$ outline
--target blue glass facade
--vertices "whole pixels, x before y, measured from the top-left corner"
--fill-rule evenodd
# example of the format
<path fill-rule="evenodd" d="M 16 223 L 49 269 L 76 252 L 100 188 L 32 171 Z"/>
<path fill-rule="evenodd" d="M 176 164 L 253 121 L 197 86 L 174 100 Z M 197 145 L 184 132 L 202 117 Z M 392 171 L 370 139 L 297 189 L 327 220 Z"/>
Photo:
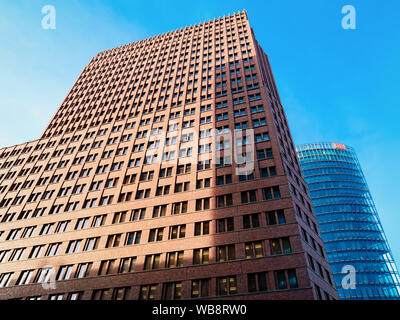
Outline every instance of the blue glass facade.
<path fill-rule="evenodd" d="M 304 178 L 308 185 L 312 202 L 333 274 L 340 299 L 400 299 L 400 286 L 399 276 L 373 201 L 356 155 L 353 148 L 342 144 L 332 143 L 315 143 L 298 146 L 297 151 Z M 346 288 L 346 281 L 342 281 L 348 273 L 342 271 L 344 266 L 352 266 L 355 270 L 355 288 Z"/>

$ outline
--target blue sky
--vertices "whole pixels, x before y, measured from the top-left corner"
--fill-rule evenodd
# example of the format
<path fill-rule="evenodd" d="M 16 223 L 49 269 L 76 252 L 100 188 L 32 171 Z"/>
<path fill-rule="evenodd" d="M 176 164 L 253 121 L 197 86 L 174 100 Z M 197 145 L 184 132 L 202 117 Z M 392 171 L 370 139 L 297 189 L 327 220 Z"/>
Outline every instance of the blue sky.
<path fill-rule="evenodd" d="M 398 168 L 400 156 L 398 123 L 400 118 L 399 78 L 400 72 L 400 1 L 338 0 L 324 0 L 202 1 L 87 1 L 68 0 L 25 1 L 1 0 L 0 8 L 0 147 L 37 139 L 66 95 L 84 66 L 100 51 L 231 13 L 246 9 L 257 38 L 269 57 L 294 140 L 296 144 L 321 141 L 341 142 L 352 146 L 356 149 L 391 247 L 398 264 L 400 260 L 400 216 L 398 203 L 400 174 Z M 356 8 L 357 30 L 344 30 L 341 26 L 341 8 L 348 3 Z M 42 7 L 49 4 L 56 8 L 56 30 L 45 30 L 41 28 Z"/>

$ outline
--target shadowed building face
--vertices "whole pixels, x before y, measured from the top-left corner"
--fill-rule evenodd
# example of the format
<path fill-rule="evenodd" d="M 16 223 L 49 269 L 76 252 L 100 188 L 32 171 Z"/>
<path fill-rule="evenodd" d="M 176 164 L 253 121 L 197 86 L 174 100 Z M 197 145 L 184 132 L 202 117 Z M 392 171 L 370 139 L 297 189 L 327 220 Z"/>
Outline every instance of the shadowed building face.
<path fill-rule="evenodd" d="M 338 297 L 331 281 L 331 274 L 286 120 L 267 57 L 256 41 L 245 11 L 168 33 L 99 53 L 84 69 L 40 138 L 34 141 L 0 150 L 0 294 L 2 298 L 55 299 L 189 299 L 193 298 L 278 299 L 334 299 Z M 310 267 L 311 261 L 320 267 L 316 271 Z"/>

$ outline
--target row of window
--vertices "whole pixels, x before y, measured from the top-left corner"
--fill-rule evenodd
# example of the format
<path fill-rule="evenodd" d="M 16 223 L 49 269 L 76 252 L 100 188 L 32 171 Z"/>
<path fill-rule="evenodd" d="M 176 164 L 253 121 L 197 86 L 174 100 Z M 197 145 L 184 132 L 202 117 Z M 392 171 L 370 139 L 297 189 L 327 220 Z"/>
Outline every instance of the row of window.
<path fill-rule="evenodd" d="M 80 117 L 74 118 L 70 121 L 59 122 L 58 126 L 64 128 L 68 125 L 68 123 L 74 124 L 80 120 Z M 156 98 L 151 99 L 147 99 L 145 104 L 148 105 L 158 102 Z M 177 103 L 175 102 L 172 103 L 171 107 L 177 106 L 181 106 L 183 103 L 180 99 Z M 211 99 L 212 95 L 205 95 L 201 96 L 201 100 Z M 139 100 L 134 103 L 134 106 L 142 106 L 144 101 Z M 90 124 L 87 120 L 86 125 L 93 126 L 100 123 L 99 119 L 97 122 L 93 122 Z M 117 116 L 116 120 L 126 119 L 126 114 Z M 201 81 L 210 81 L 212 77 L 210 76 L 208 77 L 203 77 Z M 195 99 L 186 99 L 186 104 L 195 102 Z M 112 122 L 113 118 L 104 119 L 103 123 Z M 92 115 L 90 113 L 88 116 L 84 115 L 83 120 L 90 119 Z M 73 128 L 68 128 L 67 132 L 74 131 L 76 127 L 71 127 Z M 164 101 L 164 97 L 165 98 L 169 97 L 160 96 L 159 101 Z M 249 50 L 245 51 L 244 50 L 244 54 L 249 54 L 252 52 Z M 78 126 L 78 130 L 84 127 L 82 124 Z M 57 122 L 53 123 L 53 127 L 57 127 Z M 129 100 L 133 99 L 134 95 L 130 95 Z M 103 111 L 97 115 L 105 114 L 105 112 Z M 86 103 L 90 103 L 90 99 L 87 99 Z M 129 117 L 133 117 L 134 115 L 132 112 Z M 182 77 L 177 76 L 178 81 Z M 189 77 L 190 76 L 195 73 L 189 73 Z M 129 98 L 125 96 L 124 100 Z M 116 102 L 120 101 L 119 97 Z M 237 52 L 233 55 L 237 56 Z M 50 133 L 46 135 L 50 137 Z M 55 132 L 56 135 L 60 132 Z M 182 76 L 183 80 L 185 76 Z M 115 100 L 111 101 L 115 103 Z M 190 84 L 191 79 L 188 83 Z M 50 125 L 49 129 L 52 127 Z M 172 80 L 172 77 L 169 79 Z M 102 107 L 102 104 L 99 105 Z M 82 108 L 82 112 L 84 111 Z M 109 111 L 106 113 L 110 113 Z M 219 60 L 219 58 L 216 59 Z"/>
<path fill-rule="evenodd" d="M 72 264 L 59 266 L 57 273 L 52 267 L 41 268 L 37 270 L 34 269 L 21 271 L 15 283 L 16 286 L 34 283 L 46 283 L 50 281 L 53 274 L 56 281 L 60 281 L 72 279 L 78 279 L 92 276 L 91 271 L 93 267 L 93 262 L 86 262 L 75 265 Z M 144 261 L 143 270 L 154 270 L 164 268 L 178 268 L 184 266 L 184 251 L 178 251 L 174 252 L 167 252 L 163 257 L 159 254 L 146 255 Z M 119 274 L 130 273 L 135 271 L 137 257 L 125 257 L 125 258 L 105 260 L 101 261 L 97 273 L 98 276 L 114 274 Z M 292 253 L 289 237 L 279 238 L 269 240 L 270 250 L 270 256 Z M 266 256 L 263 245 L 264 241 L 256 241 L 244 243 L 244 259 L 258 258 Z M 233 261 L 237 259 L 236 255 L 235 244 L 230 244 L 216 247 L 216 262 L 220 262 Z M 213 248 L 208 247 L 206 248 L 193 249 L 192 261 L 191 265 L 208 264 L 213 262 L 210 259 L 210 252 Z M 0 288 L 9 286 L 14 272 L 10 272 L 0 274 Z M 115 238 L 112 238 L 110 246 L 118 246 L 118 243 L 115 245 Z M 161 265 L 162 258 L 165 259 L 165 263 Z M 321 276 L 325 277 L 321 268 Z M 329 273 L 325 270 L 327 276 L 329 277 Z M 71 242 L 67 249 L 70 250 Z"/>
<path fill-rule="evenodd" d="M 100 175 L 109 171 L 118 171 L 123 169 L 124 162 L 115 162 L 110 165 L 106 164 L 99 165 L 96 169 L 92 168 L 85 168 L 81 170 L 69 171 L 65 177 L 65 181 L 78 179 L 79 178 L 89 177 L 93 171 L 96 175 Z M 62 180 L 63 174 L 57 174 L 53 176 L 43 177 L 38 179 L 36 186 L 42 186 L 47 184 L 58 183 Z M 29 196 L 28 201 L 32 202 L 40 200 L 46 200 L 51 198 L 55 195 L 54 190 L 48 190 L 43 193 L 33 193 Z M 18 196 L 15 198 L 4 198 L 0 203 L 0 207 L 11 205 L 20 205 L 26 196 Z M 28 180 L 23 183 L 18 181 L 10 185 L 9 191 L 29 188 L 33 186 L 35 180 Z M 257 150 L 257 155 L 258 159 L 272 158 L 272 148 Z M 146 156 L 142 161 L 146 164 L 157 162 L 157 153 L 150 156 Z M 192 156 L 191 147 L 179 150 L 179 157 L 183 157 Z M 262 133 L 255 136 L 256 142 L 269 141 L 269 137 L 267 133 Z M 174 159 L 175 155 L 175 151 L 170 151 L 163 154 L 162 160 L 166 161 Z M 131 159 L 128 164 L 128 168 L 140 166 L 141 158 Z M 211 144 L 199 145 L 199 153 L 211 152 Z M 222 150 L 229 148 L 228 141 L 218 143 L 217 149 Z M 67 195 L 71 190 L 71 186 L 65 190 L 61 189 L 57 196 L 62 196 Z M 242 145 L 248 144 L 248 139 L 245 137 L 237 141 Z M 57 163 L 49 163 L 45 169 L 47 171 L 54 168 Z M 116 183 L 110 179 L 107 182 L 107 187 L 113 187 Z M 35 172 L 39 172 L 43 166 L 34 166 Z M 96 186 L 92 185 L 90 190 L 100 189 L 101 186 Z M 83 190 L 74 188 L 73 193 L 83 192 Z M 6 185 L 0 188 L 0 192 L 5 192 Z M 200 162 L 198 165 L 199 170 L 203 169 Z M 32 176 L 32 170 L 28 169 L 23 169 L 22 171 L 28 170 Z M 251 154 L 246 154 L 246 158 L 251 158 Z M 62 162 L 66 165 L 69 160 L 66 160 Z M 107 151 L 108 154 L 113 151 Z M 16 171 L 11 172 L 15 173 Z"/>
<path fill-rule="evenodd" d="M 298 288 L 298 283 L 295 269 L 290 269 L 286 270 L 280 270 L 271 272 L 247 273 L 247 293 L 262 292 L 266 292 L 272 290 L 281 290 Z M 238 284 L 236 275 L 222 277 L 197 279 L 191 281 L 191 298 L 208 297 L 212 295 L 211 290 L 211 281 L 214 280 L 216 289 L 215 295 L 218 296 L 232 295 L 240 293 L 238 290 Z M 162 287 L 161 299 L 166 300 L 176 300 L 182 298 L 182 284 L 181 280 L 176 282 L 161 283 Z M 159 284 L 140 285 L 139 300 L 152 300 L 156 299 L 156 294 Z M 269 279 L 269 273 L 273 273 L 275 284 L 268 283 Z"/>
<path fill-rule="evenodd" d="M 92 143 L 81 144 L 77 150 L 76 147 L 69 147 L 65 149 L 60 149 L 53 152 L 52 158 L 72 154 L 76 152 L 91 150 L 102 147 L 104 140 L 99 140 Z M 133 145 L 132 153 L 139 152 L 145 150 L 160 149 L 160 140 L 154 141 L 149 141 L 146 149 L 144 143 Z M 107 150 L 102 153 L 101 159 L 112 158 L 115 152 L 115 156 L 126 155 L 128 151 L 128 147 L 121 147 L 116 150 Z M 97 160 L 99 153 L 94 153 L 87 156 L 75 157 L 72 161 L 71 165 L 77 165 Z M 17 176 L 19 177 L 37 173 L 43 168 L 40 166 L 33 167 L 20 170 Z M 31 162 L 39 161 L 47 159 L 50 153 L 43 153 L 40 155 L 30 156 L 29 158 L 27 163 Z M 269 141 L 269 136 L 267 132 L 255 134 L 254 141 L 257 142 Z M 193 141 L 194 132 L 182 134 L 178 140 L 182 142 Z M 8 161 L 3 164 L 4 169 L 11 166 L 21 165 L 25 159 L 17 159 L 15 163 L 12 161 Z M 253 128 L 266 125 L 265 118 L 253 119 Z M 179 137 L 175 136 L 165 139 L 165 146 L 175 145 Z M 12 171 L 0 175 L 0 179 L 12 179 L 17 173 L 17 171 Z M 38 181 L 38 185 L 46 184 L 47 182 L 54 183 L 59 181 L 62 177 L 52 177 L 52 180 Z M 210 128 L 207 130 L 200 130 L 200 138 L 205 137 L 210 137 L 212 132 Z M 247 122 L 235 123 L 235 129 L 248 129 Z M 230 133 L 228 124 L 222 128 L 217 128 L 217 134 L 225 133 Z M 161 127 L 156 129 L 152 129 L 150 133 L 152 136 L 164 133 Z M 118 143 L 118 137 L 107 139 L 107 146 Z M 121 136 L 120 142 L 130 141 L 132 138 L 132 134 Z M 137 138 L 147 137 L 148 130 L 138 131 Z M 170 132 L 178 130 L 178 124 L 176 123 L 168 127 L 168 132 Z M 183 128 L 194 126 L 194 119 L 190 122 L 183 122 Z M 65 160 L 58 164 L 57 168 L 63 168 L 68 164 L 69 160 Z M 217 119 L 223 120 L 227 119 L 227 112 L 217 116 Z M 49 163 L 45 168 L 46 171 L 54 169 L 54 165 Z M 211 118 L 206 117 L 203 123 L 211 122 Z M 112 170 L 118 170 L 123 169 L 117 167 Z M 10 189 L 15 191 L 15 187 Z M 202 153 L 200 148 L 198 152 Z"/>
<path fill-rule="evenodd" d="M 299 287 L 295 268 L 282 270 L 265 272 L 251 273 L 244 275 L 247 279 L 247 284 L 246 291 L 239 292 L 238 287 L 238 275 L 233 275 L 214 278 L 208 278 L 194 279 L 187 283 L 190 287 L 190 297 L 195 298 L 233 295 L 243 293 L 266 293 L 270 291 L 295 289 Z M 138 287 L 138 300 L 153 300 L 157 299 L 168 300 L 177 300 L 183 298 L 183 286 L 187 282 L 176 281 L 157 284 L 142 285 Z M 127 286 L 123 287 L 96 289 L 90 292 L 90 300 L 122 300 L 133 299 L 134 287 Z M 83 298 L 85 293 L 84 291 L 79 291 L 75 292 L 51 294 L 48 297 L 49 300 L 79 300 Z M 319 293 L 321 294 L 320 299 L 332 299 L 329 295 L 318 287 Z M 43 296 L 33 296 L 25 298 L 27 300 L 41 300 Z M 215 287 L 210 283 L 214 281 Z M 158 291 L 160 287 L 161 292 Z"/>
<path fill-rule="evenodd" d="M 74 124 L 82 119 L 80 117 L 74 118 L 57 123 L 57 117 L 55 117 L 52 123 L 48 128 L 48 130 L 57 127 L 61 127 L 65 128 L 69 124 Z M 124 101 L 133 99 L 134 97 L 136 98 L 134 106 L 142 106 L 144 101 L 139 98 L 145 96 L 145 93 L 135 95 L 131 94 L 128 100 L 128 96 L 124 96 Z M 170 95 L 164 96 L 160 96 L 159 99 L 154 98 L 150 95 L 145 102 L 146 105 L 154 104 L 158 101 L 162 102 L 168 99 Z M 88 122 L 93 115 L 91 114 L 86 114 L 82 120 L 88 119 L 87 120 L 85 125 L 89 125 L 89 122 Z M 203 76 L 201 81 L 211 81 L 212 77 L 210 76 Z M 174 102 L 171 106 L 180 106 L 184 103 L 180 99 L 178 102 Z M 201 100 L 211 99 L 211 95 L 205 95 L 201 96 Z M 246 55 L 251 54 L 251 49 L 243 50 L 242 54 Z M 195 102 L 195 98 L 191 99 L 186 99 L 185 103 L 188 104 Z M 179 75 L 175 77 L 178 81 L 182 78 L 183 81 L 185 79 L 185 75 Z M 188 76 L 191 77 L 198 73 L 198 71 L 194 72 L 188 72 Z M 101 113 L 97 112 L 95 116 L 101 116 L 107 113 L 103 110 Z M 111 103 L 120 102 L 122 98 L 118 98 L 111 101 Z M 238 57 L 238 52 L 229 55 L 229 57 Z M 121 116 L 117 116 L 117 120 L 124 119 L 126 115 Z M 118 92 L 118 90 L 114 96 L 121 96 L 123 92 Z M 80 109 L 81 113 L 85 112 L 87 113 L 88 108 L 84 109 Z M 258 86 L 249 86 L 249 90 L 255 89 Z M 113 120 L 111 117 L 108 122 L 108 119 L 104 119 L 107 123 Z M 221 58 L 217 57 L 215 61 L 222 60 L 224 57 Z M 91 103 L 89 98 L 83 102 Z M 79 131 L 83 126 L 79 124 L 78 129 Z M 166 75 L 170 73 L 170 69 L 165 72 Z M 153 77 L 155 78 L 159 75 L 154 73 Z M 75 126 L 67 132 L 75 130 Z M 254 69 L 254 65 L 252 68 L 248 68 L 248 71 Z M 109 108 L 107 114 L 112 113 Z M 169 80 L 172 81 L 173 77 L 169 77 Z M 92 100 L 94 101 L 98 99 L 94 97 Z M 164 82 L 166 83 L 168 79 L 167 77 Z M 101 102 L 100 107 L 104 106 Z M 150 79 L 149 75 L 146 80 Z M 50 136 L 50 133 L 46 135 L 46 136 Z M 197 59 L 201 58 L 198 55 Z M 137 76 L 137 73 L 132 74 Z M 108 104 L 107 101 L 104 105 Z M 110 93 L 110 97 L 113 95 Z M 62 117 L 59 114 L 58 117 Z M 93 121 L 92 124 L 96 124 Z M 56 135 L 59 132 L 55 132 Z M 216 77 L 218 78 L 219 73 Z M 131 84 L 133 81 L 131 79 Z M 194 57 L 191 58 L 194 60 Z M 246 71 L 246 67 L 244 70 Z M 236 76 L 236 72 L 234 75 Z M 71 100 L 73 96 L 72 94 Z M 159 74 L 162 75 L 162 73 Z M 152 93 L 152 91 L 149 92 Z M 254 98 L 257 99 L 257 97 Z"/>
<path fill-rule="evenodd" d="M 258 201 L 280 199 L 281 195 L 279 186 L 273 186 L 264 188 L 240 192 L 241 202 L 236 204 L 245 204 Z M 118 198 L 118 202 L 122 202 L 141 199 L 150 198 L 151 194 L 151 188 L 145 189 L 138 189 L 133 198 L 133 192 L 122 192 Z M 82 209 L 91 208 L 97 206 L 103 206 L 113 203 L 113 195 L 103 196 L 99 197 L 87 198 L 83 201 Z M 56 214 L 62 212 L 69 212 L 78 210 L 79 201 L 64 204 L 57 204 L 52 206 L 49 211 L 49 214 Z M 220 208 L 234 205 L 233 198 L 233 194 L 226 194 L 215 197 L 215 207 Z M 43 216 L 46 211 L 46 207 L 31 210 L 24 210 L 18 215 L 18 219 L 27 219 L 31 217 L 36 217 Z M 195 208 L 196 211 L 210 209 L 211 197 L 197 200 Z M 156 187 L 155 196 L 166 195 L 170 193 L 170 185 Z M 175 192 L 179 192 L 188 191 L 189 185 L 189 181 L 175 184 Z M 8 222 L 13 220 L 17 213 L 8 212 L 2 217 L 1 222 Z M 217 178 L 217 182 L 227 184 L 232 181 L 228 174 Z M 30 202 L 35 202 L 40 200 L 41 192 L 36 193 L 32 193 L 29 197 Z M 210 181 L 206 179 L 196 181 L 196 187 L 207 187 Z M 266 174 L 273 175 L 276 173 L 274 167 L 261 170 L 261 174 L 265 176 Z M 243 175 L 238 177 L 240 181 L 249 181 L 253 179 L 253 175 Z M 187 206 L 188 202 L 186 201 L 184 206 L 186 210 L 172 210 L 172 214 L 183 213 L 187 212 Z M 78 185 L 74 187 L 74 191 L 82 191 L 86 185 Z M 117 178 L 107 180 L 106 185 L 115 184 Z M 69 190 L 62 188 L 58 192 L 64 194 Z M 1 202 L 5 206 L 9 204 L 9 199 Z M 22 198 L 17 197 L 21 203 L 25 196 L 20 197 Z M 101 186 L 101 182 L 95 182 L 96 186 Z M 172 206 L 181 208 L 179 203 Z M 260 191 L 262 196 L 258 195 Z M 186 170 L 189 168 L 186 165 Z M 132 176 L 128 179 L 131 180 Z"/>
<path fill-rule="evenodd" d="M 120 233 L 108 235 L 105 248 L 117 247 L 121 245 L 132 245 L 141 243 L 142 230 L 128 232 L 125 234 Z M 65 254 L 69 254 L 94 250 L 98 249 L 101 236 L 96 236 L 83 239 L 78 239 L 70 240 L 65 250 Z M 52 243 L 33 246 L 28 256 L 28 259 L 59 255 L 62 242 Z M 0 263 L 22 260 L 27 248 L 21 247 L 22 248 L 9 249 L 0 251 Z M 215 227 L 215 233 L 230 232 L 235 230 L 234 217 L 229 217 L 216 220 Z M 261 226 L 262 219 L 260 213 L 255 213 L 242 216 L 243 229 L 257 228 Z M 285 224 L 286 222 L 283 210 L 265 212 L 265 217 L 267 225 Z M 186 237 L 186 224 L 168 226 L 168 240 L 178 239 Z M 210 226 L 211 221 L 203 221 L 194 223 L 194 236 L 207 235 L 211 233 Z M 163 241 L 165 227 L 157 227 L 149 230 L 148 237 L 148 242 Z M 286 240 L 280 245 L 271 240 L 273 243 L 271 248 L 271 254 L 290 253 L 290 243 Z M 121 223 L 125 221 L 126 217 L 126 212 L 115 212 L 112 223 Z M 77 220 L 77 226 L 75 230 L 80 230 L 88 227 L 89 218 L 82 218 Z M 55 223 L 43 225 L 40 235 L 51 234 Z M 62 230 L 56 228 L 55 232 L 63 232 L 67 231 L 70 221 L 62 221 L 56 226 L 62 228 Z M 17 239 L 19 233 L 21 229 L 14 229 L 9 232 L 8 240 Z M 137 215 L 135 219 L 139 219 L 143 210 L 136 210 L 131 213 Z M 92 223 L 100 224 L 98 217 L 104 221 L 104 215 L 102 216 L 96 216 Z M 155 214 L 162 214 L 162 208 L 154 207 L 160 211 Z"/>
<path fill-rule="evenodd" d="M 70 231 L 71 220 L 64 220 L 62 221 L 43 224 L 41 227 L 37 226 L 30 226 L 23 228 L 19 228 L 11 229 L 4 240 L 8 241 L 52 234 L 66 232 Z M 112 224 L 141 220 L 145 219 L 146 215 L 146 208 L 141 208 L 128 211 L 120 211 L 113 214 Z M 83 229 L 98 227 L 104 225 L 107 214 L 102 214 L 91 217 L 85 217 L 77 219 L 73 230 L 85 230 Z M 286 223 L 284 211 L 282 210 L 267 212 L 266 215 L 266 219 L 267 225 Z M 259 227 L 261 223 L 260 213 L 256 213 L 243 216 L 243 228 L 245 229 L 250 227 Z M 187 212 L 187 201 L 173 203 L 171 214 L 183 213 Z M 153 207 L 152 218 L 156 218 L 166 216 L 167 210 L 167 205 L 161 205 Z M 196 204 L 197 209 L 207 207 L 208 203 L 205 199 L 201 199 Z M 231 217 L 230 223 L 233 231 L 233 217 Z M 2 230 L 0 233 L 0 238 L 7 232 Z M 223 232 L 219 228 L 216 232 Z M 36 230 L 39 230 L 38 235 L 35 234 Z"/>

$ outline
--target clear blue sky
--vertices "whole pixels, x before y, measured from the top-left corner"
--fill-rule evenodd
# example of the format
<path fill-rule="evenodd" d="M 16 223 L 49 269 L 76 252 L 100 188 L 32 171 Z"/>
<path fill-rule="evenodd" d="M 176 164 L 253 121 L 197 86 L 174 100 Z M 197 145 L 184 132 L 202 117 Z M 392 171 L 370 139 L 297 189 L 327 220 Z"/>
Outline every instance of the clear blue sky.
<path fill-rule="evenodd" d="M 224 15 L 246 9 L 257 38 L 269 57 L 292 133 L 296 144 L 318 141 L 342 142 L 353 146 L 357 152 L 396 260 L 400 263 L 400 211 L 398 203 L 400 174 L 399 170 L 400 148 L 399 120 L 400 116 L 400 1 L 340 0 L 319 0 L 207 1 L 118 1 L 36 0 L 28 1 L 0 0 L 0 147 L 21 143 L 38 138 L 85 65 L 100 51 Z M 345 30 L 341 28 L 341 8 L 348 3 L 356 8 L 357 30 Z M 45 30 L 41 28 L 42 7 L 48 4 L 56 7 L 56 30 Z"/>

